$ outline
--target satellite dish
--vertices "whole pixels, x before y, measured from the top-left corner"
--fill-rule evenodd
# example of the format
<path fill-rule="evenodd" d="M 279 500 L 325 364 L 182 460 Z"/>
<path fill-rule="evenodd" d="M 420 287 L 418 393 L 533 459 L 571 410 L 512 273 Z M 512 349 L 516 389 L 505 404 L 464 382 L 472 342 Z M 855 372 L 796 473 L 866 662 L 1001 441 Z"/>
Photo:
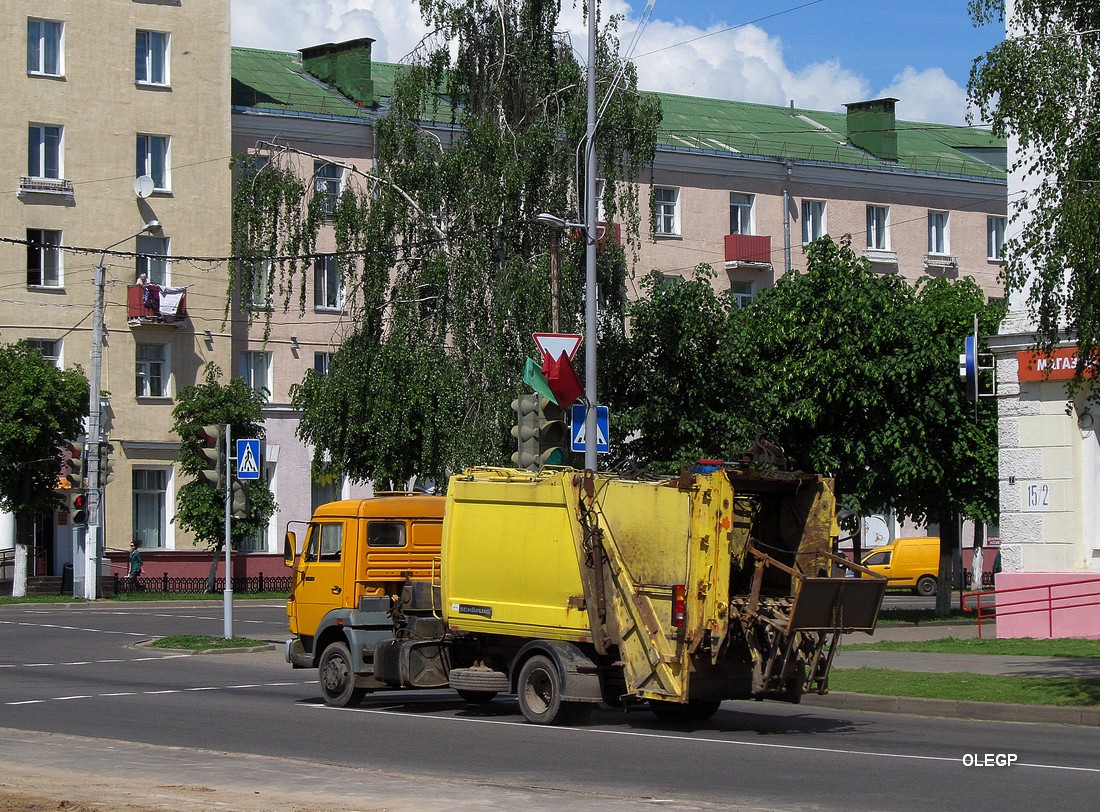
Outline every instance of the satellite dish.
<path fill-rule="evenodd" d="M 141 175 L 136 178 L 134 182 L 134 192 L 138 198 L 145 199 L 151 195 L 154 189 L 154 181 L 150 175 Z"/>

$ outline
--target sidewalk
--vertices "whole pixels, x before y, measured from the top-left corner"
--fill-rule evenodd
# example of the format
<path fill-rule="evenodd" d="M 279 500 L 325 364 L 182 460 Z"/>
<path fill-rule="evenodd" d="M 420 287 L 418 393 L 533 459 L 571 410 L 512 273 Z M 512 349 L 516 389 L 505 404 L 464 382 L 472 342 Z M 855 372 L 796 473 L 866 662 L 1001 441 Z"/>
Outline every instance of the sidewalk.
<path fill-rule="evenodd" d="M 878 626 L 873 636 L 858 633 L 845 636 L 835 654 L 832 667 L 842 669 L 870 668 L 925 673 L 968 673 L 973 674 L 1065 678 L 1100 678 L 1100 660 L 1089 658 L 1063 658 L 1020 656 L 921 653 L 917 652 L 850 650 L 845 646 L 886 640 L 915 641 L 949 638 L 965 639 L 977 636 L 977 623 L 942 624 L 928 623 L 916 625 L 887 624 Z M 816 706 L 954 718 L 1100 726 L 1100 707 L 1066 707 L 1007 704 L 831 692 L 823 696 L 805 695 L 802 702 Z M 995 637 L 995 625 L 985 624 L 982 634 Z"/>

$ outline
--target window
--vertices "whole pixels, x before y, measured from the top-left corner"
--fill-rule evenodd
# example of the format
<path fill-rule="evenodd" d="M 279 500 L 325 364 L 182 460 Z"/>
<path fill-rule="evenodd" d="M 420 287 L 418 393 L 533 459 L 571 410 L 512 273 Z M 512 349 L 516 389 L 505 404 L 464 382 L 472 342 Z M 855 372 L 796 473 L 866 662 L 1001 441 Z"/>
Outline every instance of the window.
<path fill-rule="evenodd" d="M 315 510 L 321 505 L 340 500 L 343 492 L 343 477 L 336 474 L 329 474 L 319 476 L 320 481 L 314 478 L 311 482 L 311 509 Z"/>
<path fill-rule="evenodd" d="M 61 287 L 61 232 L 41 229 L 27 229 L 27 285 L 35 287 Z"/>
<path fill-rule="evenodd" d="M 928 254 L 949 254 L 948 212 L 942 211 L 929 211 L 928 216 Z"/>
<path fill-rule="evenodd" d="M 334 309 L 338 310 L 344 308 L 344 293 L 342 275 L 336 256 L 324 256 L 317 259 L 315 263 L 315 307 L 319 309 Z"/>
<path fill-rule="evenodd" d="M 405 523 L 401 522 L 369 522 L 367 530 L 367 542 L 369 547 L 406 547 Z"/>
<path fill-rule="evenodd" d="M 240 375 L 252 389 L 262 394 L 265 400 L 270 400 L 272 387 L 271 382 L 271 353 L 262 351 L 243 351 L 240 356 Z"/>
<path fill-rule="evenodd" d="M 877 565 L 885 565 L 890 563 L 891 553 L 888 551 L 883 551 L 874 553 L 866 558 L 863 563 L 864 566 Z"/>
<path fill-rule="evenodd" d="M 28 18 L 27 39 L 27 73 L 54 76 L 61 76 L 63 72 L 63 24 L 59 21 L 34 18 Z"/>
<path fill-rule="evenodd" d="M 29 177 L 61 179 L 62 127 L 57 125 L 31 124 L 28 128 L 28 154 L 27 173 Z"/>
<path fill-rule="evenodd" d="M 136 272 L 138 276 L 145 272 L 149 283 L 164 286 L 169 285 L 169 263 L 167 258 L 169 246 L 168 238 L 162 237 L 138 236 L 136 242 L 136 250 L 138 254 L 136 262 Z"/>
<path fill-rule="evenodd" d="M 329 371 L 335 353 L 327 352 L 314 352 L 314 370 L 323 375 L 327 375 Z"/>
<path fill-rule="evenodd" d="M 322 561 L 339 562 L 342 548 L 342 537 L 343 523 L 311 523 L 304 557 L 306 561 Z"/>
<path fill-rule="evenodd" d="M 38 351 L 45 360 L 61 369 L 61 341 L 49 339 L 28 339 L 26 343 L 30 348 Z"/>
<path fill-rule="evenodd" d="M 823 236 L 826 232 L 826 202 L 818 200 L 802 200 L 802 244 L 809 244 Z"/>
<path fill-rule="evenodd" d="M 272 294 L 271 285 L 271 272 L 272 264 L 269 259 L 256 262 L 242 264 L 240 271 L 243 303 L 247 309 L 262 309 L 270 307 L 269 298 Z"/>
<path fill-rule="evenodd" d="M 133 538 L 139 540 L 141 549 L 166 547 L 166 504 L 168 472 L 164 469 L 144 469 L 134 468 L 132 474 Z"/>
<path fill-rule="evenodd" d="M 170 140 L 168 136 L 160 135 L 138 134 L 136 144 L 136 174 L 139 178 L 144 175 L 150 176 L 153 180 L 155 190 L 164 192 L 170 190 Z"/>
<path fill-rule="evenodd" d="M 334 164 L 322 161 L 314 161 L 314 176 L 315 192 L 323 197 L 324 212 L 329 215 L 333 214 L 342 188 L 343 168 Z"/>
<path fill-rule="evenodd" d="M 754 297 L 754 283 L 746 281 L 731 281 L 730 285 L 729 294 L 738 309 L 742 309 L 750 306 Z"/>
<path fill-rule="evenodd" d="M 749 235 L 753 234 L 753 219 L 754 195 L 730 192 L 730 234 L 736 234 Z"/>
<path fill-rule="evenodd" d="M 136 347 L 136 382 L 135 391 L 137 397 L 165 397 L 169 394 L 167 388 L 168 380 L 167 347 L 163 344 L 146 344 L 138 343 Z"/>
<path fill-rule="evenodd" d="M 135 81 L 140 84 L 161 85 L 168 85 L 168 51 L 169 35 L 164 32 L 138 30 L 136 34 L 135 57 Z"/>
<path fill-rule="evenodd" d="M 653 192 L 653 221 L 655 234 L 663 236 L 678 236 L 680 232 L 679 201 L 679 192 L 678 188 L 662 187 L 654 187 Z"/>
<path fill-rule="evenodd" d="M 883 206 L 873 206 L 869 205 L 866 209 L 866 247 L 870 249 L 885 250 L 890 250 L 888 223 L 889 207 Z"/>
<path fill-rule="evenodd" d="M 999 261 L 1003 259 L 1003 251 L 1005 238 L 1006 218 L 1001 216 L 989 216 L 987 219 L 987 256 L 989 260 L 995 261 Z"/>

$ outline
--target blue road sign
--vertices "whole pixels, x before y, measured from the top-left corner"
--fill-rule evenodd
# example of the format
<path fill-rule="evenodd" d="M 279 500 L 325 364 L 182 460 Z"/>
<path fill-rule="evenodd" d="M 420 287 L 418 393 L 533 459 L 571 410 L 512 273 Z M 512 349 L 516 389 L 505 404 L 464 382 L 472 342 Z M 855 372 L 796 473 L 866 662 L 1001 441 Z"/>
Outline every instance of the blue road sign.
<path fill-rule="evenodd" d="M 586 406 L 582 404 L 574 404 L 571 408 L 571 449 L 576 452 L 584 452 L 586 448 L 585 426 Z M 597 453 L 608 453 L 609 449 L 609 407 L 596 405 L 596 447 Z"/>
<path fill-rule="evenodd" d="M 260 476 L 260 439 L 237 439 L 236 444 L 236 477 L 240 480 L 258 480 Z"/>

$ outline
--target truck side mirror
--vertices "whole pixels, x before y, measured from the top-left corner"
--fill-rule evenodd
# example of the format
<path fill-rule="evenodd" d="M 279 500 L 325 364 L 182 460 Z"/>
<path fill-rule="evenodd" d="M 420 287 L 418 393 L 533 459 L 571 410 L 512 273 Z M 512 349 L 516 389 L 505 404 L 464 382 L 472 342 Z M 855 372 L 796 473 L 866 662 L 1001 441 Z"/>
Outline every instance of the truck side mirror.
<path fill-rule="evenodd" d="M 294 532 L 287 530 L 284 540 L 284 565 L 287 567 L 293 567 L 295 558 L 296 546 L 296 538 Z"/>

